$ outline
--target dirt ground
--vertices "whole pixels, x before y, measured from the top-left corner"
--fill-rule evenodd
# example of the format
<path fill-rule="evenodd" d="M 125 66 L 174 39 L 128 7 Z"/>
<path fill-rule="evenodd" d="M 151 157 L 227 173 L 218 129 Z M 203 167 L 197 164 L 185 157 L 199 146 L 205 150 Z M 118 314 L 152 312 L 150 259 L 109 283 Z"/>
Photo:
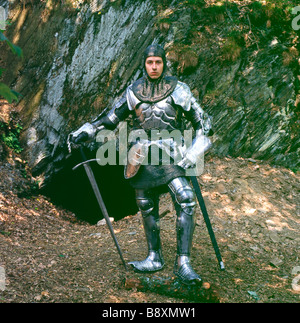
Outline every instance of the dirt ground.
<path fill-rule="evenodd" d="M 205 171 L 199 178 L 206 204 L 226 268 L 224 272 L 220 271 L 200 209 L 197 207 L 197 222 L 193 243 L 192 262 L 195 269 L 202 277 L 204 281 L 212 283 L 216 286 L 222 303 L 298 303 L 300 299 L 300 261 L 299 257 L 300 237 L 299 233 L 300 197 L 299 175 L 280 167 L 274 168 L 265 163 L 248 159 L 207 157 Z M 75 303 L 185 303 L 186 299 L 174 298 L 151 292 L 142 292 L 134 288 L 130 290 L 125 289 L 123 283 L 125 271 L 106 225 L 93 225 L 77 220 L 73 213 L 55 206 L 46 198 L 40 195 L 25 196 L 30 187 L 28 178 L 25 179 L 19 166 L 23 162 L 17 159 L 10 163 L 0 164 L 0 270 L 2 267 L 2 286 L 0 290 L 0 303 L 29 303 L 33 302 L 62 303 L 68 302 Z M 126 261 L 143 259 L 147 251 L 140 213 L 137 213 L 112 223 Z M 161 236 L 166 267 L 155 275 L 172 275 L 176 247 L 175 230 L 175 213 L 169 194 L 164 194 L 161 199 L 160 209 L 161 219 Z"/>

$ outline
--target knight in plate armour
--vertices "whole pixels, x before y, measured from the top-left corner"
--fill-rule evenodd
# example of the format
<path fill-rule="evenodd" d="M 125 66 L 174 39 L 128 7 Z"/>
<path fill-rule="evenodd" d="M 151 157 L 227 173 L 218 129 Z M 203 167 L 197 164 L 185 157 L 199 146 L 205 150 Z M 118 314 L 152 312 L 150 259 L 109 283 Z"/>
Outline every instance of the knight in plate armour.
<path fill-rule="evenodd" d="M 185 170 L 195 166 L 198 156 L 204 153 L 210 146 L 210 141 L 208 137 L 211 131 L 211 123 L 210 119 L 197 102 L 186 84 L 179 81 L 176 77 L 167 75 L 167 63 L 164 49 L 160 46 L 155 44 L 148 47 L 144 52 L 143 61 L 144 76 L 137 80 L 127 88 L 123 96 L 109 111 L 102 114 L 91 123 L 87 123 L 77 130 L 71 133 L 71 140 L 76 143 L 88 139 L 94 139 L 98 131 L 104 127 L 111 130 L 116 128 L 119 123 L 132 115 L 134 122 L 134 129 L 147 134 L 147 138 L 138 139 L 131 147 L 130 152 L 138 158 L 138 162 L 131 162 L 129 158 L 124 173 L 125 178 L 129 180 L 136 193 L 136 203 L 142 215 L 144 229 L 148 247 L 148 253 L 146 259 L 139 261 L 133 261 L 129 263 L 136 272 L 153 272 L 163 269 L 164 262 L 160 237 L 159 214 L 159 194 L 157 188 L 163 185 L 167 187 L 172 197 L 177 216 L 176 220 L 177 250 L 174 267 L 174 273 L 184 284 L 201 284 L 201 278 L 192 267 L 190 258 L 195 221 L 195 209 L 196 201 L 194 191 Z M 190 123 L 196 134 L 190 147 L 179 146 L 172 138 L 158 139 L 153 140 L 152 134 L 156 131 L 182 131 L 186 120 Z M 156 163 L 143 163 L 144 159 L 151 156 L 151 146 L 156 146 L 159 152 Z M 170 157 L 170 163 L 165 165 L 162 161 L 162 151 Z M 179 162 L 174 162 L 179 155 Z"/>

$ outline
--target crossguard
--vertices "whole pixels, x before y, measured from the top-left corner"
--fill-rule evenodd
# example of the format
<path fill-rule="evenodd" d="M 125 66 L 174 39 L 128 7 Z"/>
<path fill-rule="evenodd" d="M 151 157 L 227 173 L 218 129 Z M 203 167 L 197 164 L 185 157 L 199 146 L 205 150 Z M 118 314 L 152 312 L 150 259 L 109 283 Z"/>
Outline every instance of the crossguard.
<path fill-rule="evenodd" d="M 99 159 L 89 159 L 91 160 L 87 160 L 82 162 L 78 164 L 72 168 L 73 172 L 75 170 L 82 165 L 83 165 L 90 162 L 97 161 L 97 162 L 101 160 Z"/>

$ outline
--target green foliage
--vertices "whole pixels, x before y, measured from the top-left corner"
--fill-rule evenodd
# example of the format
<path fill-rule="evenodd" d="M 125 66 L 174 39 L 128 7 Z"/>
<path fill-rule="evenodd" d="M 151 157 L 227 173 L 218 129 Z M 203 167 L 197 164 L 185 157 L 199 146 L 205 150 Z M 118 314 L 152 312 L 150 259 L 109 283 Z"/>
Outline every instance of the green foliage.
<path fill-rule="evenodd" d="M 205 5 L 207 3 L 203 0 L 187 0 L 184 2 L 188 5 L 192 6 L 196 6 L 201 7 Z"/>
<path fill-rule="evenodd" d="M 223 47 L 222 48 L 222 55 L 225 60 L 228 61 L 234 62 L 235 61 L 240 57 L 240 54 L 242 49 L 233 37 L 229 37 L 225 42 Z"/>
<path fill-rule="evenodd" d="M 0 96 L 4 97 L 9 103 L 12 103 L 14 101 L 18 101 L 18 93 L 12 90 L 5 84 L 0 82 Z"/>
<path fill-rule="evenodd" d="M 0 124 L 0 128 L 1 132 L 3 132 L 0 137 L 1 141 L 8 147 L 12 149 L 17 153 L 21 153 L 23 149 L 20 144 L 19 140 L 19 136 L 22 129 L 22 127 L 18 122 L 16 125 L 10 124 L 12 123 L 7 124 L 3 122 L 1 123 Z"/>
<path fill-rule="evenodd" d="M 5 99 L 10 103 L 12 103 L 14 101 L 18 101 L 18 97 L 21 95 L 15 91 L 11 90 L 7 85 L 1 82 L 0 83 L 0 97 L 2 97 Z M 2 31 L 0 31 L 0 41 L 4 41 L 9 47 L 13 53 L 14 54 L 21 58 L 23 58 L 23 54 L 22 49 L 14 44 L 4 35 Z M 3 69 L 0 68 L 0 76 L 1 76 Z"/>
<path fill-rule="evenodd" d="M 0 31 L 0 41 L 5 41 L 10 48 L 14 54 L 15 54 L 19 57 L 23 57 L 22 49 L 14 44 L 4 35 L 2 31 Z"/>

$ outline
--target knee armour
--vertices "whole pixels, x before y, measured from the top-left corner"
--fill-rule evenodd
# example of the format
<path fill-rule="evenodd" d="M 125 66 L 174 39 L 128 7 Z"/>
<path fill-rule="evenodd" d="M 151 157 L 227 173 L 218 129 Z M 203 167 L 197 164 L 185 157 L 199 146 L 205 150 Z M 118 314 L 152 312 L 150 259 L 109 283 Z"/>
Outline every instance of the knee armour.
<path fill-rule="evenodd" d="M 153 196 L 148 192 L 144 190 L 136 190 L 136 202 L 138 207 L 141 212 L 143 217 L 146 217 L 152 213 L 156 207 L 156 203 L 157 203 Z"/>
<path fill-rule="evenodd" d="M 174 202 L 177 215 L 176 225 L 177 235 L 177 254 L 189 256 L 192 244 L 193 233 L 195 225 L 194 209 L 196 204 L 194 191 L 189 184 L 188 180 L 182 176 L 171 181 L 169 185 Z"/>
<path fill-rule="evenodd" d="M 169 187 L 172 193 L 176 203 L 181 209 L 184 212 L 188 215 L 192 215 L 194 214 L 194 210 L 196 203 L 195 196 L 194 192 L 187 179 L 183 177 L 180 177 L 173 180 L 169 183 Z"/>
<path fill-rule="evenodd" d="M 154 207 L 154 201 L 150 198 L 137 198 L 136 203 L 137 201 L 137 205 L 141 212 L 143 217 L 145 217 L 151 213 L 153 211 Z"/>

